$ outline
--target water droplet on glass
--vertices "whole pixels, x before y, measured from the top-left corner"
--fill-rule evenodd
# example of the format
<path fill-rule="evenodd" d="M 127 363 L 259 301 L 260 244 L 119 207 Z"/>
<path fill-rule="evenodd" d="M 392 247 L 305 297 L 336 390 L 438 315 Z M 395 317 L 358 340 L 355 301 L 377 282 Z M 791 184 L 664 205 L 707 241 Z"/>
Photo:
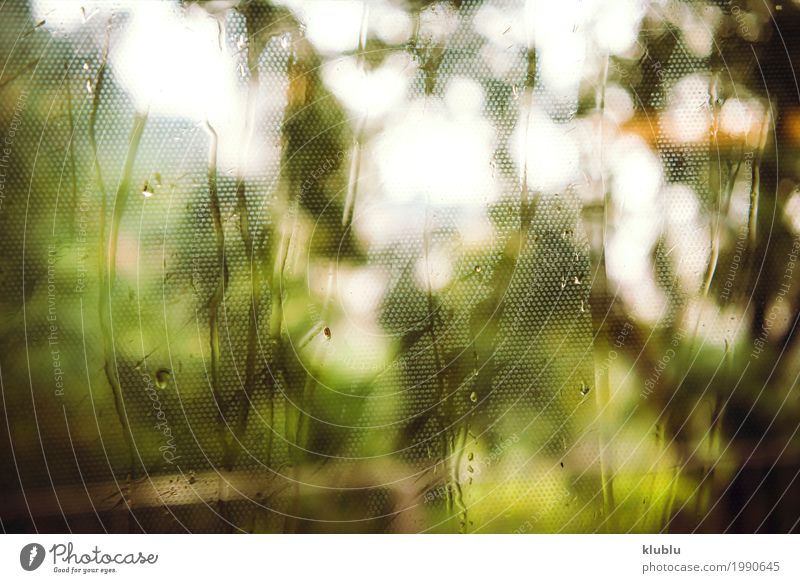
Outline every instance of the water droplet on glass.
<path fill-rule="evenodd" d="M 93 16 L 99 12 L 97 8 L 91 11 L 91 13 L 87 14 L 85 7 L 81 6 L 80 11 L 81 9 L 82 20 L 84 24 L 88 22 Z M 113 14 L 112 17 L 113 19 Z"/>
<path fill-rule="evenodd" d="M 156 372 L 155 376 L 156 386 L 160 389 L 166 389 L 168 386 L 171 373 L 168 369 L 162 368 Z"/>

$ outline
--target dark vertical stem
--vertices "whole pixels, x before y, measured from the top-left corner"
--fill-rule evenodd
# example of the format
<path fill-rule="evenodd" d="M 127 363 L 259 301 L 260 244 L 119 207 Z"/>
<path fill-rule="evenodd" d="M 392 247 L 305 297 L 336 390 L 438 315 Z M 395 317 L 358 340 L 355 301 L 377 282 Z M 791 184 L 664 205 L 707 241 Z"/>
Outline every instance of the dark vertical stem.
<path fill-rule="evenodd" d="M 218 436 L 223 449 L 223 459 L 226 463 L 230 457 L 230 446 L 225 426 L 225 406 L 221 389 L 220 368 L 219 315 L 220 306 L 224 298 L 227 282 L 227 268 L 225 256 L 225 240 L 218 192 L 217 165 L 218 136 L 213 127 L 206 121 L 205 128 L 209 136 L 209 146 L 207 170 L 207 176 L 209 195 L 209 204 L 213 230 L 215 238 L 215 244 L 217 265 L 220 270 L 216 286 L 209 301 L 209 333 L 212 392 L 217 405 L 218 413 Z"/>
<path fill-rule="evenodd" d="M 70 235 L 74 238 L 75 230 L 75 215 L 78 205 L 76 164 L 74 143 L 75 133 L 74 117 L 72 105 L 71 87 L 69 81 L 66 83 L 67 101 L 67 107 L 69 122 L 69 133 L 68 148 L 70 168 L 70 180 L 72 200 L 71 207 Z"/>
<path fill-rule="evenodd" d="M 95 81 L 88 123 L 88 136 L 93 162 L 96 183 L 100 194 L 99 236 L 97 257 L 98 263 L 98 313 L 104 352 L 104 371 L 112 392 L 116 414 L 121 428 L 128 455 L 129 479 L 134 479 L 136 475 L 136 466 L 134 460 L 134 444 L 132 434 L 124 408 L 121 386 L 114 361 L 114 347 L 111 332 L 111 317 L 110 304 L 111 282 L 104 253 L 106 246 L 106 228 L 107 196 L 98 154 L 97 131 L 97 120 L 101 91 L 104 86 L 111 31 L 107 28 L 98 71 Z"/>
<path fill-rule="evenodd" d="M 427 278 L 426 296 L 429 322 L 427 330 L 431 340 L 438 394 L 437 418 L 440 431 L 441 463 L 448 474 L 446 491 L 447 509 L 452 513 L 457 507 L 460 518 L 460 532 L 467 525 L 467 509 L 463 502 L 463 493 L 460 485 L 459 466 L 460 457 L 456 453 L 457 432 L 449 426 L 453 416 L 451 396 L 449 395 L 440 344 L 437 334 L 437 312 L 430 274 L 429 259 L 430 231 L 427 218 L 424 239 L 424 248 Z M 437 82 L 439 70 L 445 50 L 444 44 L 433 42 L 425 48 L 420 46 L 420 35 L 421 21 L 419 9 L 413 12 L 413 27 L 411 49 L 413 55 L 417 58 L 425 79 L 425 98 L 433 94 Z M 362 27 L 366 27 L 366 17 L 362 22 Z"/>
<path fill-rule="evenodd" d="M 609 350 L 607 321 L 611 308 L 609 297 L 606 257 L 610 204 L 610 192 L 603 177 L 603 121 L 605 105 L 605 93 L 608 74 L 609 58 L 606 54 L 601 83 L 598 89 L 596 99 L 596 111 L 599 118 L 600 159 L 601 177 L 600 183 L 602 191 L 603 209 L 600 240 L 596 251 L 597 257 L 597 264 L 590 292 L 590 298 L 595 346 L 595 354 L 605 360 Z M 613 487 L 613 470 L 609 467 L 608 450 L 609 445 L 607 415 L 606 411 L 609 405 L 610 395 L 608 368 L 602 364 L 596 367 L 596 384 L 595 397 L 599 411 L 598 416 L 601 423 L 599 444 L 600 452 L 599 456 L 605 519 L 604 523 L 612 516 L 615 510 Z"/>
<path fill-rule="evenodd" d="M 533 218 L 535 203 L 531 201 L 528 184 L 527 151 L 531 117 L 536 70 L 536 55 L 534 49 L 529 49 L 527 55 L 527 67 L 523 95 L 522 114 L 524 118 L 524 133 L 523 173 L 521 183 L 520 208 L 521 237 L 522 249 L 524 248 Z"/>
<path fill-rule="evenodd" d="M 259 84 L 259 72 L 258 65 L 259 51 L 254 48 L 252 38 L 248 45 L 248 65 L 250 76 L 248 86 L 246 116 L 243 139 L 244 151 L 239 167 L 236 186 L 236 205 L 239 218 L 239 228 L 241 236 L 250 265 L 250 281 L 249 292 L 250 306 L 248 322 L 247 345 L 244 386 L 239 396 L 238 417 L 236 427 L 236 443 L 230 451 L 230 459 L 226 460 L 226 466 L 231 470 L 240 451 L 238 446 L 245 434 L 252 405 L 252 398 L 256 383 L 257 333 L 261 291 L 261 261 L 257 261 L 254 240 L 250 227 L 245 182 L 242 165 L 246 162 L 252 134 L 255 130 L 254 103 Z"/>
<path fill-rule="evenodd" d="M 101 285 L 98 305 L 99 315 L 104 342 L 105 356 L 104 370 L 113 391 L 116 411 L 122 423 L 128 444 L 131 468 L 131 473 L 135 478 L 135 464 L 133 458 L 134 445 L 130 425 L 128 421 L 117 367 L 115 349 L 113 339 L 111 298 L 115 281 L 116 265 L 116 255 L 120 224 L 129 192 L 131 176 L 141 137 L 146 121 L 146 114 L 137 114 L 134 121 L 122 177 L 116 192 L 105 257 L 102 250 L 105 245 L 101 245 L 100 260 L 102 266 Z"/>
<path fill-rule="evenodd" d="M 364 111 L 362 119 L 359 121 L 359 125 L 353 140 L 353 151 L 348 180 L 347 194 L 343 211 L 342 222 L 342 226 L 346 227 L 350 223 L 357 196 L 358 188 L 358 182 L 361 164 L 363 143 L 368 112 Z M 364 54 L 366 42 L 368 15 L 368 6 L 365 0 L 362 10 L 362 18 L 359 37 L 357 62 L 359 69 L 363 72 L 365 59 Z"/>
<path fill-rule="evenodd" d="M 111 298 L 115 281 L 116 265 L 116 256 L 119 228 L 129 193 L 132 170 L 138 150 L 142 133 L 147 119 L 147 114 L 137 114 L 135 117 L 122 177 L 116 192 L 107 246 L 107 253 L 103 256 L 103 240 L 100 247 L 101 281 L 98 308 L 101 327 L 104 343 L 105 359 L 104 370 L 114 395 L 115 408 L 122 425 L 128 444 L 132 478 L 135 477 L 135 463 L 133 458 L 134 444 L 130 425 L 127 418 L 117 364 L 113 339 Z"/>
<path fill-rule="evenodd" d="M 112 213 L 112 222 L 110 228 L 109 238 L 106 261 L 110 284 L 114 282 L 116 273 L 116 261 L 120 224 L 130 193 L 133 168 L 140 145 L 148 114 L 146 113 L 136 113 L 129 141 L 128 151 L 123 169 L 123 173 L 116 192 Z"/>
<path fill-rule="evenodd" d="M 275 391 L 284 377 L 283 373 L 286 366 L 282 333 L 284 324 L 282 289 L 282 282 L 291 236 L 291 230 L 287 224 L 291 215 L 290 204 L 292 185 L 291 173 L 282 177 L 272 212 L 274 218 L 269 239 L 267 262 L 270 295 L 269 336 L 272 347 L 271 362 L 273 369 L 270 375 L 271 379 L 272 407 L 271 415 L 274 415 L 274 405 Z M 299 513 L 300 501 L 300 458 L 296 441 L 300 415 L 285 405 L 283 413 L 283 431 L 287 445 L 293 481 L 292 489 L 291 514 L 296 517 Z M 288 141 L 288 122 L 304 99 L 298 97 L 303 93 L 298 90 L 298 85 L 303 82 L 306 72 L 302 70 L 295 53 L 291 51 L 287 64 L 287 105 L 282 128 L 286 145 Z M 288 515 L 284 519 L 283 529 L 285 533 L 294 532 L 298 525 L 298 520 Z M 289 387 L 281 387 L 282 392 Z"/>
<path fill-rule="evenodd" d="M 758 146 L 752 166 L 752 178 L 749 199 L 748 226 L 748 242 L 750 247 L 751 253 L 755 251 L 757 239 L 757 230 L 758 214 L 760 194 L 760 173 L 761 161 L 766 143 L 771 117 L 769 110 L 762 124 L 759 142 Z"/>
<path fill-rule="evenodd" d="M 721 171 L 716 171 L 715 191 L 717 204 L 711 228 L 710 253 L 702 288 L 702 298 L 707 298 L 715 275 L 719 259 L 720 242 L 723 220 L 726 216 L 727 202 L 734 185 L 739 166 L 733 171 L 729 164 L 730 171 L 723 184 Z M 714 393 L 708 440 L 709 460 L 713 457 L 719 437 L 724 406 L 718 388 Z M 718 137 L 719 117 L 716 105 L 718 101 L 718 75 L 714 74 L 711 79 L 709 90 L 709 96 L 711 115 L 711 140 L 719 162 L 720 151 Z M 714 470 L 715 462 L 708 469 L 704 461 L 701 468 L 702 478 L 695 501 L 695 514 L 699 516 L 713 488 Z M 693 353 L 700 321 L 702 316 L 698 315 L 690 342 L 692 346 L 689 353 Z M 729 347 L 726 339 L 725 352 L 725 360 L 729 360 Z M 726 366 L 725 373 L 729 372 Z"/>
<path fill-rule="evenodd" d="M 99 280 L 104 282 L 105 272 L 105 267 L 103 259 L 103 250 L 105 246 L 105 230 L 107 198 L 101 167 L 98 156 L 98 146 L 96 136 L 96 126 L 101 90 L 104 85 L 105 74 L 109 45 L 109 34 L 107 30 L 105 42 L 97 75 L 95 80 L 93 97 L 88 120 L 88 138 L 93 160 L 93 167 L 98 189 L 100 193 L 101 207 L 100 211 L 99 224 L 98 269 Z"/>

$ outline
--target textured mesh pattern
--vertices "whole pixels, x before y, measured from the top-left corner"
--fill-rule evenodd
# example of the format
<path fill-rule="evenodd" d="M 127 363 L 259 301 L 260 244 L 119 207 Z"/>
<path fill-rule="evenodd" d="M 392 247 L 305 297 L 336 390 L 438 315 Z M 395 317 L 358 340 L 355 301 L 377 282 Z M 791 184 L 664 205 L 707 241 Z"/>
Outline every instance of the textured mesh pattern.
<path fill-rule="evenodd" d="M 3 525 L 6 530 L 193 532 L 509 532 L 669 529 L 670 511 L 693 498 L 707 465 L 687 453 L 696 443 L 679 425 L 705 396 L 680 378 L 686 363 L 711 335 L 721 339 L 701 361 L 714 368 L 741 329 L 732 316 L 698 317 L 720 295 L 739 235 L 748 224 L 748 199 L 758 139 L 722 151 L 715 135 L 723 93 L 743 82 L 719 66 L 720 50 L 702 51 L 689 33 L 664 32 L 653 15 L 635 20 L 636 42 L 620 53 L 604 54 L 587 31 L 574 82 L 556 83 L 543 40 L 527 46 L 524 2 L 473 2 L 358 5 L 360 28 L 344 47 L 328 48 L 315 37 L 314 4 L 250 2 L 221 12 L 191 4 L 173 9 L 173 17 L 211 27 L 232 84 L 208 62 L 207 93 L 230 86 L 222 107 L 206 120 L 192 112 L 208 96 L 198 93 L 170 113 L 156 105 L 177 88 L 159 77 L 158 52 L 135 69 L 122 49 L 140 17 L 153 21 L 122 4 L 86 8 L 68 28 L 60 8 L 38 25 L 36 8 L 19 1 L 3 3 L 0 119 L 7 128 L 19 113 L 2 203 L 3 405 L 10 431 L 3 438 Z M 697 23 L 733 17 L 709 3 L 656 3 L 650 11 L 692 10 Z M 566 14 L 556 23 L 577 35 L 596 24 Z M 143 108 L 136 86 L 157 104 Z M 728 300 L 742 297 L 739 280 Z M 672 365 L 658 367 L 671 349 Z"/>

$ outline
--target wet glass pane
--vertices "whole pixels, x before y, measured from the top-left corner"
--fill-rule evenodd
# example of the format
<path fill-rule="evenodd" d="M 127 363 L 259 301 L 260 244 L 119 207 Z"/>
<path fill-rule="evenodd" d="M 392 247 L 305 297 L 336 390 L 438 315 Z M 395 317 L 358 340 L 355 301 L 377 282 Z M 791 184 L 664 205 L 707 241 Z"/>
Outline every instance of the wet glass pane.
<path fill-rule="evenodd" d="M 595 0 L 551 2 L 496 0 L 170 2 L 10 0 L 0 4 L 0 331 L 2 528 L 11 532 L 577 532 L 792 531 L 798 526 L 797 392 L 800 224 L 798 89 L 794 76 L 800 8 L 796 2 Z"/>

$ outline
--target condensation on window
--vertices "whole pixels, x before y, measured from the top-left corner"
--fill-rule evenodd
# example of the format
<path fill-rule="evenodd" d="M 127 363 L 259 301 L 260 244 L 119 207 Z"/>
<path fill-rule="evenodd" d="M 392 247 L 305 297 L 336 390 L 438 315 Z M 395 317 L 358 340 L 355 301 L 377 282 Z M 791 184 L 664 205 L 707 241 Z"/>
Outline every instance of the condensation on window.
<path fill-rule="evenodd" d="M 796 3 L 653 0 L 314 1 L 174 2 L 11 0 L 0 5 L 0 173 L 2 438 L 1 515 L 5 531 L 228 532 L 633 532 L 797 529 L 796 386 L 800 196 L 797 189 L 798 94 L 791 74 L 800 12 Z"/>

